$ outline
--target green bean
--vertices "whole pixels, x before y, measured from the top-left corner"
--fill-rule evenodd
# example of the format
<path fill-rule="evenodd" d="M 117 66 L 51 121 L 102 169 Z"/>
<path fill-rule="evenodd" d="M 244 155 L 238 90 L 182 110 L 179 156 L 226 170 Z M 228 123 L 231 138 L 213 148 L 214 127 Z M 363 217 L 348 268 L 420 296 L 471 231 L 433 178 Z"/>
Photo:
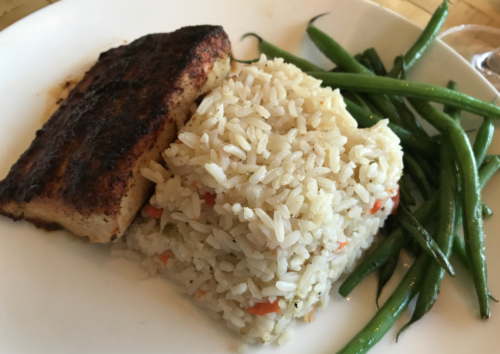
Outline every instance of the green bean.
<path fill-rule="evenodd" d="M 394 60 L 394 64 L 393 68 L 386 76 L 391 78 L 398 79 L 399 79 L 401 75 L 405 72 L 403 55 L 399 55 L 401 56 L 397 56 Z"/>
<path fill-rule="evenodd" d="M 473 145 L 473 150 L 477 165 L 480 166 L 484 160 L 487 151 L 492 141 L 494 132 L 494 126 L 489 118 L 484 118 L 483 124 L 479 127 L 474 144 Z"/>
<path fill-rule="evenodd" d="M 426 159 L 422 156 L 416 155 L 415 158 L 421 168 L 425 174 L 427 180 L 431 182 L 434 186 L 439 186 L 440 181 L 439 168 L 435 168 L 435 166 L 431 165 L 430 161 Z"/>
<path fill-rule="evenodd" d="M 416 119 L 414 115 L 408 108 L 401 98 L 397 96 L 389 96 L 389 99 L 396 109 L 398 113 L 402 123 L 403 127 L 416 134 L 423 136 L 428 137 L 428 135 Z"/>
<path fill-rule="evenodd" d="M 278 47 L 262 39 L 261 37 L 254 33 L 247 33 L 242 38 L 249 36 L 255 36 L 259 41 L 259 50 L 270 58 L 277 57 L 284 58 L 285 62 L 293 64 L 304 71 L 324 71 L 323 69 L 313 64 L 306 60 L 281 49 Z M 390 119 L 398 124 L 401 122 L 395 109 L 386 97 L 375 94 L 373 99 L 376 103 L 376 106 Z M 360 67 L 364 67 L 351 57 L 353 61 L 357 63 Z M 342 66 L 336 63 L 339 66 L 344 70 Z M 371 72 L 367 69 L 368 72 Z"/>
<path fill-rule="evenodd" d="M 363 56 L 361 59 L 360 63 L 373 73 L 375 73 L 374 70 L 373 66 L 372 66 L 370 61 L 365 57 Z"/>
<path fill-rule="evenodd" d="M 322 71 L 322 69 L 306 60 L 296 56 L 279 48 L 276 46 L 264 40 L 259 36 L 253 33 L 248 33 L 243 36 L 244 39 L 247 36 L 255 36 L 259 41 L 259 50 L 263 53 L 270 57 L 280 57 L 284 58 L 286 62 L 291 63 L 295 65 L 305 71 L 310 70 L 318 71 Z M 387 102 L 379 102 L 379 106 L 386 107 L 385 110 L 394 111 L 394 109 L 389 106 Z M 371 112 L 380 114 L 375 106 L 373 106 L 373 103 L 369 102 Z M 257 59 L 246 61 L 234 59 L 235 61 L 245 63 L 252 63 L 260 59 Z M 358 56 L 362 59 L 364 57 L 361 55 Z M 392 114 L 394 116 L 398 114 Z"/>
<path fill-rule="evenodd" d="M 458 231 L 462 224 L 462 218 L 460 214 L 461 210 L 461 203 L 457 203 L 457 211 L 455 227 L 455 233 L 453 237 L 453 250 L 452 254 L 456 256 L 459 260 L 462 265 L 466 270 L 470 272 L 471 270 L 469 259 L 467 253 L 464 239 L 459 236 Z"/>
<path fill-rule="evenodd" d="M 453 236 L 453 246 L 452 250 L 453 250 L 452 254 L 457 257 L 460 262 L 465 269 L 471 274 L 471 269 L 467 253 L 465 242 L 455 231 L 455 233 Z M 457 205 L 457 214 L 455 230 L 456 231 L 459 229 L 462 224 L 462 219 L 458 217 L 460 216 L 460 202 Z M 488 294 L 488 298 L 495 302 L 500 302 L 496 298 L 495 299 L 489 291 Z"/>
<path fill-rule="evenodd" d="M 339 293 L 345 297 L 367 276 L 384 264 L 395 254 L 397 253 L 408 243 L 409 239 L 403 232 L 401 227 L 398 227 L 385 239 L 378 245 L 372 253 L 367 256 L 345 280 L 339 289 Z M 428 200 L 421 204 L 419 208 L 415 211 L 414 216 L 421 224 L 425 225 L 432 221 L 437 209 L 439 202 L 439 193 L 434 192 Z M 495 172 L 500 169 L 500 157 L 495 156 L 479 170 L 478 174 L 479 178 L 479 188 L 482 189 Z M 457 212 L 457 219 L 461 219 L 461 213 Z M 460 208 L 460 203 L 458 203 L 457 208 Z"/>
<path fill-rule="evenodd" d="M 453 119 L 457 122 L 459 122 L 460 118 L 460 109 L 447 105 L 445 105 L 443 111 L 447 114 Z M 457 84 L 456 82 L 452 80 L 448 82 L 447 88 L 454 91 L 458 91 Z"/>
<path fill-rule="evenodd" d="M 375 316 L 356 337 L 351 340 L 338 354 L 357 353 L 355 354 L 365 353 L 378 342 L 394 323 L 401 313 L 406 309 L 411 298 L 418 292 L 427 269 L 427 263 L 430 260 L 428 255 L 424 253 L 412 266 L 410 271 L 415 270 L 414 266 L 419 268 L 415 272 L 417 276 L 412 278 L 415 274 L 408 273 L 393 294 Z M 479 178 L 481 185 L 484 185 L 491 175 L 492 168 L 488 171 L 484 170 L 480 171 Z M 465 251 L 465 245 L 462 240 L 463 250 L 462 254 L 466 265 L 467 259 Z M 460 243 L 453 242 L 453 251 L 455 254 L 456 245 Z M 454 241 L 461 238 L 455 234 Z M 500 160 L 497 160 L 495 165 L 500 166 Z M 417 285 L 413 290 L 408 287 L 413 285 Z M 455 229 L 459 229 L 459 224 L 455 224 Z M 461 214 L 457 210 L 457 216 Z M 495 301 L 490 295 L 490 298 Z"/>
<path fill-rule="evenodd" d="M 423 54 L 432 43 L 440 31 L 447 17 L 449 8 L 447 1 L 449 0 L 444 0 L 442 4 L 436 10 L 425 28 L 417 40 L 404 56 L 404 66 L 406 70 L 410 70 L 417 61 Z"/>
<path fill-rule="evenodd" d="M 371 110 L 370 106 L 368 105 L 366 100 L 359 94 L 355 92 L 349 91 L 342 91 L 341 93 L 344 99 L 349 99 L 349 100 L 365 110 L 366 111 L 370 112 Z"/>
<path fill-rule="evenodd" d="M 353 57 L 338 43 L 325 33 L 312 24 L 314 21 L 325 14 L 317 16 L 310 21 L 306 31 L 313 42 L 320 51 L 330 60 L 337 65 L 339 65 L 348 72 L 376 77 L 374 73 L 360 63 Z M 390 120 L 393 124 L 401 125 L 401 120 L 395 108 L 386 96 L 380 95 L 373 95 L 368 95 L 370 99 L 382 114 Z"/>
<path fill-rule="evenodd" d="M 417 186 L 423 198 L 427 200 L 432 193 L 432 189 L 429 184 L 426 176 L 424 172 L 419 164 L 411 154 L 406 153 L 403 157 L 404 165 L 405 168 L 409 173 L 413 180 Z"/>
<path fill-rule="evenodd" d="M 369 111 L 375 115 L 379 116 L 380 117 L 384 117 L 384 113 L 383 115 L 380 111 L 370 99 L 366 94 L 360 94 L 362 98 L 363 96 L 364 98 L 364 100 L 368 107 L 369 107 Z M 390 123 L 393 124 L 395 123 Z"/>
<path fill-rule="evenodd" d="M 436 242 L 443 252 L 448 260 L 452 252 L 453 240 L 453 236 L 455 232 L 456 218 L 456 203 L 457 199 L 456 170 L 452 151 L 452 147 L 449 141 L 445 140 L 442 144 L 440 153 L 442 161 L 440 173 L 442 177 L 439 192 L 440 196 L 438 225 L 435 235 Z M 444 276 L 444 269 L 434 262 L 430 262 L 419 294 L 414 312 L 411 319 L 398 333 L 398 337 L 412 324 L 422 318 L 432 307 L 438 296 L 442 280 Z"/>
<path fill-rule="evenodd" d="M 231 57 L 231 60 L 237 62 L 237 63 L 250 64 L 257 62 L 261 59 L 258 58 L 250 60 L 243 60 L 237 59 L 233 57 Z"/>
<path fill-rule="evenodd" d="M 480 166 L 477 167 L 481 167 L 485 165 L 490 161 L 491 161 L 491 159 L 496 157 L 500 155 L 493 155 L 487 154 L 484 159 L 483 164 Z"/>
<path fill-rule="evenodd" d="M 479 169 L 479 189 L 483 189 L 486 183 L 500 168 L 500 157 L 498 156 L 493 156 L 492 158 Z"/>
<path fill-rule="evenodd" d="M 388 216 L 384 223 L 384 228 L 387 232 L 386 235 L 388 235 L 390 234 L 396 229 L 400 226 L 399 222 L 397 219 L 396 215 L 392 215 L 392 214 Z"/>
<path fill-rule="evenodd" d="M 363 354 L 368 352 L 388 331 L 399 317 L 407 308 L 410 301 L 418 292 L 421 286 L 430 258 L 425 252 L 414 262 L 397 287 L 394 292 L 363 329 L 343 348 L 336 354 Z"/>
<path fill-rule="evenodd" d="M 385 116 L 373 102 L 370 98 L 369 95 L 361 93 L 358 93 L 360 96 L 364 101 L 368 107 L 371 113 L 380 117 L 385 117 Z M 390 123 L 393 124 L 395 123 Z"/>
<path fill-rule="evenodd" d="M 466 249 L 465 242 L 456 232 L 453 236 L 453 250 L 452 254 L 456 256 L 464 268 L 470 273 L 471 271 Z M 460 214 L 460 203 L 457 203 L 457 215 L 455 227 L 455 232 L 459 229 L 462 223 L 462 219 L 458 217 Z M 493 297 L 491 293 L 488 293 L 489 298 L 496 302 L 500 302 L 495 298 Z"/>
<path fill-rule="evenodd" d="M 259 42 L 259 49 L 261 53 L 263 53 L 270 58 L 276 58 L 274 57 L 283 58 L 285 62 L 293 64 L 303 71 L 323 71 L 323 69 L 315 65 L 304 59 L 294 55 L 262 39 L 261 37 L 254 33 L 248 33 L 243 35 L 242 39 L 249 36 L 253 36 L 257 38 Z"/>
<path fill-rule="evenodd" d="M 345 70 L 348 72 L 362 74 L 370 76 L 374 76 L 373 73 L 362 65 L 352 56 L 338 43 L 325 33 L 313 25 L 314 21 L 327 14 L 322 14 L 311 19 L 306 31 L 313 42 L 320 51 L 329 59 L 334 63 L 341 66 Z"/>
<path fill-rule="evenodd" d="M 424 251 L 425 251 L 443 268 L 452 276 L 455 276 L 453 268 L 448 259 L 434 239 L 430 235 L 427 231 L 403 205 L 399 205 L 398 212 L 399 220 L 403 228 L 411 234 L 420 245 Z"/>
<path fill-rule="evenodd" d="M 407 175 L 403 174 L 400 179 L 399 183 L 400 191 L 400 196 L 402 200 L 403 201 L 407 204 L 412 206 L 416 206 L 416 201 L 411 191 Z"/>
<path fill-rule="evenodd" d="M 469 262 L 466 251 L 465 241 L 457 234 L 454 235 L 453 246 L 453 253 L 459 260 L 462 265 L 469 271 L 470 271 L 470 267 Z"/>
<path fill-rule="evenodd" d="M 471 269 L 468 260 L 465 242 L 458 234 L 454 234 L 453 245 L 453 254 L 457 257 L 464 267 L 468 272 L 471 272 Z M 495 302 L 499 302 L 489 291 L 488 294 L 489 299 Z"/>
<path fill-rule="evenodd" d="M 483 189 L 485 185 L 492 176 L 496 172 L 500 169 L 500 158 L 496 156 L 492 156 L 490 160 L 479 170 L 479 188 Z M 454 237 L 453 252 L 457 257 L 466 269 L 470 270 L 469 262 L 467 256 L 466 252 L 465 243 L 463 239 L 459 235 L 455 233 Z M 455 230 L 457 231 L 461 227 L 462 223 L 461 203 L 457 203 L 457 208 Z"/>
<path fill-rule="evenodd" d="M 408 108 L 400 96 L 389 96 L 391 101 L 395 107 L 401 119 L 403 126 L 409 130 L 417 134 L 422 136 L 429 137 L 429 136 L 419 123 L 412 112 Z M 405 69 L 403 63 L 403 56 L 396 57 L 396 62 L 401 62 L 401 79 L 406 80 L 406 74 Z"/>
<path fill-rule="evenodd" d="M 389 128 L 400 138 L 402 146 L 418 153 L 420 153 L 429 158 L 435 158 L 438 147 L 438 144 L 424 137 L 417 136 L 403 128 L 389 122 Z M 365 128 L 373 126 L 383 118 L 374 114 L 371 114 L 348 99 L 344 99 L 344 101 L 350 114 L 355 118 L 360 126 Z"/>
<path fill-rule="evenodd" d="M 498 157 L 500 157 L 500 155 L 495 155 L 487 154 L 485 157 L 484 162 L 483 160 L 483 165 L 487 163 L 492 159 Z"/>
<path fill-rule="evenodd" d="M 398 263 L 399 259 L 399 253 L 396 253 L 389 261 L 380 267 L 379 271 L 378 280 L 378 284 L 376 300 L 376 304 L 378 308 L 380 308 L 379 303 L 379 298 L 381 294 L 384 287 L 393 275 Z"/>
<path fill-rule="evenodd" d="M 438 159 L 434 159 L 432 160 L 428 160 L 428 161 L 435 170 L 439 170 L 440 168 L 440 160 Z M 441 137 L 443 138 L 442 135 Z M 441 140 L 440 141 L 441 143 Z"/>
<path fill-rule="evenodd" d="M 484 220 L 492 216 L 493 215 L 493 211 L 483 202 L 481 204 L 481 214 Z"/>
<path fill-rule="evenodd" d="M 380 59 L 380 58 L 377 52 L 374 48 L 369 48 L 363 52 L 363 56 L 368 59 L 373 69 L 374 73 L 378 76 L 383 76 L 387 75 L 387 72 L 385 67 Z"/>
<path fill-rule="evenodd" d="M 462 225 L 462 206 L 460 200 L 457 204 L 457 211 L 455 227 L 455 231 L 453 243 L 453 249 L 452 254 L 456 256 L 459 260 L 463 267 L 469 272 L 471 271 L 470 265 L 466 250 L 465 241 L 458 235 L 458 231 Z"/>
<path fill-rule="evenodd" d="M 477 99 L 459 92 L 433 85 L 412 82 L 384 77 L 371 77 L 363 75 L 348 73 L 333 73 L 309 72 L 308 74 L 323 81 L 323 85 L 334 88 L 347 89 L 354 91 L 394 95 L 418 98 L 428 101 L 450 105 L 481 116 L 488 116 L 492 118 L 500 118 L 500 107 L 488 102 Z"/>
<path fill-rule="evenodd" d="M 357 54 L 352 57 L 357 61 L 357 62 L 361 64 L 362 58 L 363 60 L 363 55 L 360 53 Z M 367 68 L 368 70 L 370 69 L 368 68 Z"/>
<path fill-rule="evenodd" d="M 360 94 L 356 92 L 350 91 L 342 91 L 342 95 L 346 98 L 349 99 L 354 102 L 359 106 L 366 110 L 368 112 L 370 112 L 377 116 L 382 117 L 383 115 L 374 104 L 366 95 Z M 345 93 L 348 93 L 347 96 L 344 96 Z"/>
<path fill-rule="evenodd" d="M 369 99 L 380 113 L 385 117 L 388 118 L 391 123 L 401 126 L 402 125 L 401 120 L 397 111 L 390 101 L 386 95 L 376 95 L 367 93 Z"/>
<path fill-rule="evenodd" d="M 448 136 L 454 147 L 458 161 L 461 178 L 461 189 L 463 193 L 463 207 L 464 233 L 468 251 L 471 258 L 471 263 L 474 282 L 479 303 L 481 317 L 485 319 L 490 317 L 488 294 L 486 260 L 484 238 L 481 213 L 481 200 L 479 190 L 479 184 L 476 164 L 471 146 L 465 133 L 461 127 L 452 119 L 447 115 L 426 102 L 418 99 L 409 99 L 410 103 L 415 108 L 418 113 L 444 134 Z"/>
<path fill-rule="evenodd" d="M 490 156 L 487 160 L 486 164 L 480 169 L 487 171 L 488 175 L 491 176 L 500 166 L 500 159 L 498 156 L 488 155 Z M 491 217 L 493 215 L 493 211 L 483 202 L 481 202 L 481 211 L 483 219 Z M 480 180 L 480 184 L 481 186 L 481 182 Z"/>
<path fill-rule="evenodd" d="M 343 297 L 347 297 L 352 290 L 368 275 L 378 269 L 403 248 L 411 239 L 404 231 L 402 227 L 398 227 L 376 247 L 374 251 L 367 256 L 344 281 L 339 288 L 339 292 Z M 421 204 L 419 208 L 415 211 L 414 216 L 421 224 L 425 225 L 431 222 L 436 215 L 439 197 L 438 193 L 434 193 L 430 199 Z"/>
<path fill-rule="evenodd" d="M 480 170 L 479 179 L 479 185 L 480 189 L 483 189 L 487 180 L 492 177 L 493 174 L 500 169 L 500 157 L 491 155 L 490 156 L 486 161 L 487 161 Z M 493 213 L 489 207 L 483 202 L 481 202 L 481 213 L 483 218 L 491 217 Z M 485 176 L 482 179 L 481 176 Z M 492 298 L 491 296 L 490 294 L 490 298 Z"/>
<path fill-rule="evenodd" d="M 412 237 L 410 237 L 410 239 L 408 243 L 405 247 L 406 250 L 415 257 L 418 257 L 423 252 L 422 248 L 418 242 Z"/>

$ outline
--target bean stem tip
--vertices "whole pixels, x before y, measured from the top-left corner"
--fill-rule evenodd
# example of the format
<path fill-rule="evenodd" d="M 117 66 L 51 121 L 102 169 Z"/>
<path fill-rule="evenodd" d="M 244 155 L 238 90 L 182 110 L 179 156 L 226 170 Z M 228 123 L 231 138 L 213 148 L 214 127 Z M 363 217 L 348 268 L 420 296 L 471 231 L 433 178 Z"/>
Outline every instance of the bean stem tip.
<path fill-rule="evenodd" d="M 319 18 L 329 14 L 330 13 L 322 13 L 324 14 L 320 14 L 314 17 L 309 21 L 308 25 L 310 25 L 314 22 Z"/>
<path fill-rule="evenodd" d="M 256 33 L 250 32 L 245 34 L 241 37 L 240 41 L 241 40 L 242 40 L 247 37 L 249 36 L 253 36 L 257 38 L 259 41 L 260 43 L 262 40 L 262 38 L 258 35 Z"/>

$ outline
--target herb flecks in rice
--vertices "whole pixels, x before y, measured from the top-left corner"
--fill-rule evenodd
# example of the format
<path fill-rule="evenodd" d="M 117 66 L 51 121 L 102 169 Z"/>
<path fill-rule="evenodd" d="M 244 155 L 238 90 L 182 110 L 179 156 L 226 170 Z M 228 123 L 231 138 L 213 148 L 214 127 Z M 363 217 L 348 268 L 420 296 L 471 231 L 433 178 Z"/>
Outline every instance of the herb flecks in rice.
<path fill-rule="evenodd" d="M 277 339 L 281 345 L 290 338 L 289 326 L 295 317 L 310 320 L 316 308 L 328 304 L 330 286 L 343 272 L 351 270 L 363 250 L 370 246 L 373 236 L 391 211 L 402 169 L 402 152 L 398 139 L 382 121 L 370 129 L 358 129 L 355 121 L 348 113 L 339 91 L 320 87 L 321 82 L 279 59 L 268 61 L 263 55 L 259 62 L 244 67 L 238 76 L 229 78 L 204 98 L 190 122 L 179 132 L 179 143 L 173 144 L 163 153 L 169 171 L 154 163 L 141 171 L 143 175 L 156 183 L 156 192 L 150 203 L 164 210 L 160 220 L 149 219 L 144 213 L 131 227 L 127 235 L 128 251 L 137 250 L 148 256 L 143 261 L 151 273 L 159 272 L 179 283 L 182 289 L 215 318 L 223 317 L 229 327 L 239 332 L 248 342 L 266 342 Z M 247 309 L 259 302 L 278 302 L 280 311 L 260 316 L 248 313 Z M 216 194 L 215 205 L 209 207 L 204 199 L 205 193 Z M 371 211 L 376 200 L 381 200 L 381 207 L 372 216 Z M 168 254 L 166 264 L 158 257 Z"/>

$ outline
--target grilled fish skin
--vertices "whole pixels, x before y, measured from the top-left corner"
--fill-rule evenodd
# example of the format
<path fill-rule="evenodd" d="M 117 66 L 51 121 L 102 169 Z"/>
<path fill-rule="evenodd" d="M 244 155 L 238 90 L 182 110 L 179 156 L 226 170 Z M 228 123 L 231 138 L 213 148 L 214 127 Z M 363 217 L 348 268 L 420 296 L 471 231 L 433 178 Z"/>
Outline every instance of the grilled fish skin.
<path fill-rule="evenodd" d="M 118 239 L 125 231 L 151 192 L 152 183 L 140 175 L 139 168 L 148 166 L 150 160 L 159 161 L 161 152 L 176 138 L 178 129 L 190 118 L 190 108 L 197 98 L 227 76 L 230 70 L 230 41 L 221 26 L 187 26 L 171 33 L 149 34 L 125 45 L 104 52 L 45 125 L 38 131 L 30 146 L 12 167 L 7 177 L 0 182 L 0 213 L 16 220 L 25 219 L 40 227 L 50 230 L 62 227 L 80 236 L 88 236 L 92 242 L 106 243 Z"/>

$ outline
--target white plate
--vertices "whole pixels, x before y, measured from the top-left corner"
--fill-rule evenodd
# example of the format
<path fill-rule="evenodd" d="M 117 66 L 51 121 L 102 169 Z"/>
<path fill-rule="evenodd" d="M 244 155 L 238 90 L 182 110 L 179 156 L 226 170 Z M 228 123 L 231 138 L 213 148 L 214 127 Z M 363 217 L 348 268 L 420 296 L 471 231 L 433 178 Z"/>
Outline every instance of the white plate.
<path fill-rule="evenodd" d="M 148 33 L 172 31 L 182 26 L 198 24 L 221 24 L 230 35 L 237 58 L 252 58 L 257 56 L 254 39 L 239 40 L 243 33 L 253 31 L 288 50 L 300 52 L 325 68 L 331 66 L 303 35 L 307 20 L 325 11 L 331 14 L 318 21 L 317 25 L 333 36 L 353 54 L 374 45 L 389 67 L 393 57 L 404 52 L 421 32 L 416 26 L 372 3 L 359 0 L 319 0 L 307 3 L 299 0 L 179 1 L 151 0 L 92 0 L 80 1 L 64 0 L 32 15 L 0 33 L 0 178 L 4 177 L 18 157 L 29 145 L 41 123 L 47 89 L 72 74 L 79 74 L 95 61 L 99 52 Z M 138 280 L 139 267 L 125 260 L 111 259 L 107 246 L 79 242 L 65 232 L 45 233 L 24 222 L 15 223 L 0 216 L 0 353 L 151 353 L 232 353 L 238 348 L 239 340 L 222 324 L 211 320 L 188 300 L 180 295 L 167 280 L 157 277 L 147 280 Z M 480 322 L 472 283 L 458 266 L 458 279 L 445 278 L 441 294 L 432 312 L 412 328 L 395 344 L 396 329 L 391 330 L 370 353 L 495 353 L 500 326 L 499 305 L 492 305 L 493 318 Z M 283 348 L 269 346 L 250 350 L 261 353 L 335 353 L 369 320 L 376 310 L 374 299 L 377 279 L 373 276 L 356 288 L 348 302 L 333 291 L 333 300 L 313 324 L 300 324 L 295 329 L 293 339 Z M 462 91 L 490 102 L 496 95 L 492 87 L 446 46 L 439 43 L 432 47 L 411 73 L 412 78 L 441 85 L 453 78 Z M 500 241 L 494 233 L 500 227 L 500 216 L 485 222 L 486 233 L 493 235 L 487 241 L 490 288 L 493 294 L 500 296 L 500 248 Z M 495 212 L 500 213 L 500 202 L 494 195 L 499 192 L 500 176 L 495 176 L 484 192 L 485 200 Z M 401 327 L 409 317 L 406 313 L 395 328 Z"/>

